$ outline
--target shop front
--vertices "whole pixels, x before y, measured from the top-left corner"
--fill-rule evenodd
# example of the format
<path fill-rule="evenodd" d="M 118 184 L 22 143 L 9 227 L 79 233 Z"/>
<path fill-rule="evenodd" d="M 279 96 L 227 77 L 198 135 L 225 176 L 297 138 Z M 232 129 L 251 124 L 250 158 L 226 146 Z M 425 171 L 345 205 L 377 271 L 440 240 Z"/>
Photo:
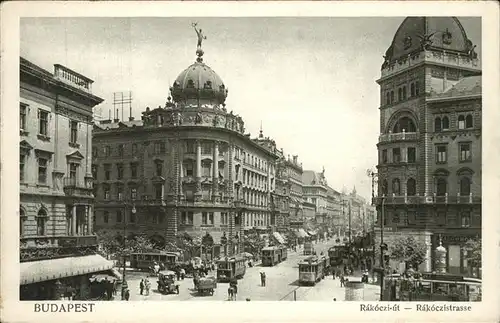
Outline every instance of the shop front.
<path fill-rule="evenodd" d="M 475 268 L 472 263 L 469 262 L 467 252 L 465 248 L 467 241 L 476 238 L 476 234 L 462 234 L 464 233 L 454 234 L 445 233 L 441 234 L 434 234 L 433 239 L 433 250 L 438 247 L 441 239 L 443 246 L 447 250 L 446 264 L 446 272 L 453 274 L 463 275 L 471 277 L 480 277 L 481 275 L 479 268 Z M 435 254 L 433 254 L 433 259 L 435 259 Z"/>

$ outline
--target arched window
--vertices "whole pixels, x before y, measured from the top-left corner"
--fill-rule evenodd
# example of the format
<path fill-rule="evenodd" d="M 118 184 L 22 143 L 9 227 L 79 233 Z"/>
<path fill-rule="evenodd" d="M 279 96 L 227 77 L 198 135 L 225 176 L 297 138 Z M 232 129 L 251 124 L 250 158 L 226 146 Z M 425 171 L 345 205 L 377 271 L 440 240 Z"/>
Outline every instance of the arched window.
<path fill-rule="evenodd" d="M 469 196 L 471 191 L 471 182 L 469 178 L 467 177 L 463 177 L 460 181 L 460 195 L 463 196 Z"/>
<path fill-rule="evenodd" d="M 415 84 L 413 83 L 411 83 L 410 88 L 410 97 L 414 97 L 415 95 Z"/>
<path fill-rule="evenodd" d="M 20 220 L 20 229 L 19 227 L 20 232 L 20 236 L 22 237 L 24 233 L 24 224 L 26 219 L 26 215 L 24 209 L 22 208 L 21 207 L 19 212 Z"/>
<path fill-rule="evenodd" d="M 444 116 L 442 120 L 442 129 L 445 130 L 449 129 L 449 118 L 446 116 Z"/>
<path fill-rule="evenodd" d="M 406 191 L 408 196 L 412 196 L 416 195 L 416 183 L 415 179 L 411 178 L 407 180 L 407 187 Z"/>
<path fill-rule="evenodd" d="M 390 92 L 387 92 L 386 95 L 386 104 L 391 104 L 390 99 Z"/>
<path fill-rule="evenodd" d="M 415 96 L 419 96 L 419 81 L 416 81 L 415 84 Z"/>
<path fill-rule="evenodd" d="M 407 90 L 406 86 L 403 86 L 402 89 L 402 99 L 405 100 L 407 99 Z"/>
<path fill-rule="evenodd" d="M 400 183 L 399 179 L 395 178 L 397 179 L 393 179 L 392 184 L 392 193 L 397 196 L 401 195 L 400 187 Z"/>
<path fill-rule="evenodd" d="M 447 184 L 446 179 L 442 178 L 438 178 L 436 184 L 436 195 L 439 196 L 445 196 L 447 192 Z"/>
<path fill-rule="evenodd" d="M 465 129 L 465 119 L 464 115 L 460 115 L 458 118 L 458 129 Z"/>
<path fill-rule="evenodd" d="M 435 132 L 440 132 L 441 130 L 441 126 L 442 126 L 441 122 L 441 118 L 440 117 L 436 117 L 435 119 L 435 123 L 434 128 L 435 128 Z"/>
<path fill-rule="evenodd" d="M 472 115 L 467 115 L 466 118 L 465 125 L 466 123 L 465 127 L 468 128 L 472 128 L 473 126 L 473 119 Z"/>
<path fill-rule="evenodd" d="M 416 127 L 413 121 L 408 117 L 401 117 L 396 123 L 393 128 L 393 133 L 410 132 L 416 132 Z"/>
<path fill-rule="evenodd" d="M 398 91 L 398 101 L 402 101 L 402 88 L 399 88 Z"/>
<path fill-rule="evenodd" d="M 40 209 L 37 215 L 36 224 L 37 222 L 37 235 L 39 236 L 43 236 L 46 234 L 46 230 L 47 214 L 46 210 L 42 208 L 43 209 Z"/>
<path fill-rule="evenodd" d="M 391 91 L 391 101 L 390 99 L 392 105 L 393 101 L 394 103 L 395 97 L 394 91 Z"/>

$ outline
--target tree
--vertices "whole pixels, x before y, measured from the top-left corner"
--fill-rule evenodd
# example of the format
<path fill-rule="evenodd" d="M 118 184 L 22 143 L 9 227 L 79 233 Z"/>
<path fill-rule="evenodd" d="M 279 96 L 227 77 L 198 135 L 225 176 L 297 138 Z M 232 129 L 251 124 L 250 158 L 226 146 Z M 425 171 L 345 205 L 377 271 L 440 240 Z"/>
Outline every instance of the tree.
<path fill-rule="evenodd" d="M 265 245 L 265 240 L 257 233 L 250 233 L 250 234 L 246 236 L 244 241 L 245 251 L 247 251 L 254 255 L 254 256 L 258 256 L 260 254 L 261 250 Z"/>
<path fill-rule="evenodd" d="M 123 244 L 119 242 L 116 237 L 113 237 L 109 235 L 104 235 L 106 236 L 99 236 L 98 239 L 99 246 L 101 251 L 107 259 L 113 258 L 115 255 L 120 254 L 123 248 Z"/>
<path fill-rule="evenodd" d="M 465 249 L 467 253 L 466 259 L 471 262 L 472 266 L 479 268 L 482 266 L 482 262 L 481 258 L 482 254 L 482 246 L 481 239 L 478 238 L 480 237 L 476 237 L 476 238 L 468 240 L 465 245 Z"/>
<path fill-rule="evenodd" d="M 131 239 L 127 239 L 126 245 L 126 249 L 125 249 L 127 253 L 143 253 L 147 252 L 158 251 L 158 250 L 154 245 L 148 238 L 147 236 L 143 235 L 139 235 Z"/>
<path fill-rule="evenodd" d="M 393 242 L 389 244 L 389 253 L 391 257 L 404 262 L 408 265 L 412 265 L 415 270 L 419 268 L 418 267 L 425 259 L 427 251 L 427 247 L 425 243 L 417 240 L 412 236 L 402 236 L 395 238 Z"/>

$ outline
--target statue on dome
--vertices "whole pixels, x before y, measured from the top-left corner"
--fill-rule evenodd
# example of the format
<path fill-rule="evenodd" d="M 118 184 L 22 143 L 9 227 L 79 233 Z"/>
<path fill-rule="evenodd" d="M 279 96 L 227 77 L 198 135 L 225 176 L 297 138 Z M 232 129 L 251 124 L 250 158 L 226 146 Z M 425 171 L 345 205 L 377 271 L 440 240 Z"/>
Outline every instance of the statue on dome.
<path fill-rule="evenodd" d="M 193 27 L 197 34 L 198 39 L 197 44 L 197 52 L 202 52 L 201 45 L 202 47 L 202 41 L 205 39 L 207 39 L 206 36 L 203 35 L 202 30 L 203 29 L 198 29 L 196 28 L 198 23 L 192 23 L 192 27 Z"/>
<path fill-rule="evenodd" d="M 431 39 L 431 38 L 435 33 L 435 32 L 430 34 L 424 35 L 416 35 L 419 37 L 421 46 L 423 50 L 427 50 L 432 44 L 433 42 Z"/>
<path fill-rule="evenodd" d="M 470 40 L 467 40 L 467 52 L 468 56 L 472 59 L 477 59 L 478 56 L 476 52 L 475 53 L 475 49 L 477 46 L 473 44 Z"/>

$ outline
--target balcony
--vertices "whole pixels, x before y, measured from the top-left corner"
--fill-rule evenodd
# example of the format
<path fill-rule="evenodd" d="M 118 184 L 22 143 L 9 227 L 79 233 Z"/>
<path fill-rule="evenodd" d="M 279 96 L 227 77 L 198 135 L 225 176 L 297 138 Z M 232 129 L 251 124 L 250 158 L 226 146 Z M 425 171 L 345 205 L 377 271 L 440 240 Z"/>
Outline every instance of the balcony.
<path fill-rule="evenodd" d="M 23 262 L 48 259 L 81 256 L 95 254 L 97 251 L 97 244 L 98 246 L 97 236 L 92 235 L 90 236 L 41 236 L 21 237 L 20 242 L 20 261 Z"/>
<path fill-rule="evenodd" d="M 386 143 L 406 141 L 415 141 L 419 138 L 416 132 L 403 132 L 401 133 L 395 133 L 383 134 L 379 136 L 379 143 Z"/>
<path fill-rule="evenodd" d="M 82 197 L 88 197 L 93 198 L 93 181 L 88 181 L 84 182 L 80 181 L 76 178 L 69 177 L 65 177 L 63 180 L 63 187 L 64 191 L 67 196 Z"/>
<path fill-rule="evenodd" d="M 59 80 L 63 82 L 78 88 L 89 93 L 93 92 L 92 91 L 92 85 L 93 81 L 86 77 L 64 66 L 55 63 L 54 68 L 54 77 Z"/>
<path fill-rule="evenodd" d="M 395 195 L 382 197 L 377 197 L 373 198 L 373 203 L 376 205 L 381 205 L 384 199 L 384 205 L 409 204 L 409 205 L 430 204 L 447 204 L 445 205 L 454 204 L 458 205 L 467 204 L 481 204 L 482 196 L 475 196 L 471 195 L 463 196 L 458 195 L 454 196 L 449 195 L 439 196 L 434 195 L 422 196 L 406 196 L 408 195 L 399 196 Z"/>
<path fill-rule="evenodd" d="M 237 199 L 239 200 L 234 200 L 234 206 L 237 208 L 244 208 L 246 207 L 246 203 L 244 199 Z"/>

